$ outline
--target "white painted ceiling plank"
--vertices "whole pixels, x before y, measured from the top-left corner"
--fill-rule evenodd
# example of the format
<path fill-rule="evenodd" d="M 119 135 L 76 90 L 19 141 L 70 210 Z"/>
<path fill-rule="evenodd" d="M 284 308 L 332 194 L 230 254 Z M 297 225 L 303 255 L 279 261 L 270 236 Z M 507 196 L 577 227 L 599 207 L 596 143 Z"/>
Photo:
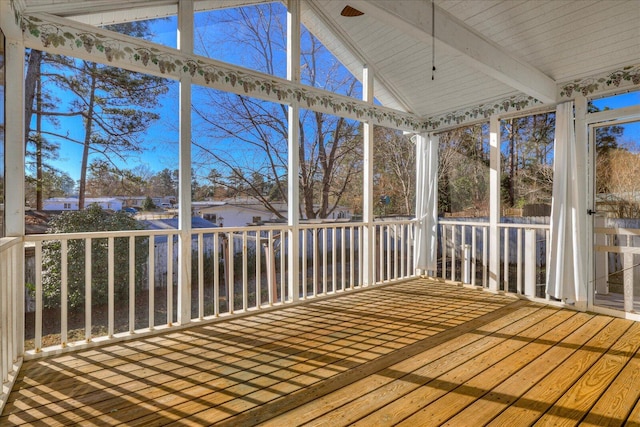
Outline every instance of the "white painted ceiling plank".
<path fill-rule="evenodd" d="M 401 94 L 388 78 L 378 69 L 375 62 L 356 47 L 354 41 L 331 20 L 326 16 L 321 9 L 309 1 L 302 1 L 302 10 L 310 12 L 317 20 L 324 25 L 324 30 L 330 33 L 335 39 L 345 50 L 349 56 L 360 61 L 360 65 L 359 69 L 350 68 L 350 70 L 357 78 L 361 79 L 362 67 L 366 64 L 372 73 L 376 82 L 374 88 L 374 92 L 379 93 L 383 89 L 387 91 L 395 100 L 398 108 L 404 111 L 415 111 L 413 105 L 404 97 Z M 318 21 L 304 21 L 308 28 L 312 25 L 318 26 Z M 382 88 L 376 89 L 377 85 L 382 85 Z M 355 61 L 350 62 L 355 64 Z"/>
<path fill-rule="evenodd" d="M 550 2 L 541 2 L 543 1 L 530 2 L 527 8 L 521 7 L 519 3 L 513 2 L 502 3 L 500 7 L 496 7 L 493 14 L 483 13 L 472 19 L 464 19 L 463 22 L 492 40 L 499 42 L 504 38 L 499 35 L 504 34 L 508 37 L 515 35 L 520 31 L 535 28 L 542 22 L 558 19 L 571 12 L 571 9 L 565 8 L 563 2 L 554 0 Z M 544 16 L 543 21 L 538 18 Z M 495 24 L 499 21 L 499 25 Z"/>
<path fill-rule="evenodd" d="M 505 83 L 546 103 L 555 103 L 556 85 L 553 80 L 529 64 L 510 55 L 503 49 L 483 37 L 443 10 L 438 7 L 434 7 L 436 12 L 435 21 L 435 37 L 444 44 L 460 52 L 464 53 L 473 67 Z M 353 0 L 353 7 L 377 17 L 384 23 L 393 25 L 406 31 L 421 41 L 428 42 L 431 37 L 431 10 L 421 2 L 403 3 L 401 8 L 398 2 L 383 0 Z"/>

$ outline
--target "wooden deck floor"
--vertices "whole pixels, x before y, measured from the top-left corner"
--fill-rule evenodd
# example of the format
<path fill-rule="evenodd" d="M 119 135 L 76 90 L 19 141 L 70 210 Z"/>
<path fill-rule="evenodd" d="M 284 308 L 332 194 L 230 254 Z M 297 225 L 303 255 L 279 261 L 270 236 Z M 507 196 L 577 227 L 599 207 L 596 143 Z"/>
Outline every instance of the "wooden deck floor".
<path fill-rule="evenodd" d="M 640 323 L 598 315 L 564 310 L 462 287 L 423 280 L 415 280 L 238 319 L 202 325 L 162 335 L 26 362 L 0 420 L 2 426 L 21 424 L 64 425 L 259 425 L 285 426 L 302 425 L 399 425 L 506 426 L 529 425 L 619 425 L 626 422 L 640 426 Z"/>

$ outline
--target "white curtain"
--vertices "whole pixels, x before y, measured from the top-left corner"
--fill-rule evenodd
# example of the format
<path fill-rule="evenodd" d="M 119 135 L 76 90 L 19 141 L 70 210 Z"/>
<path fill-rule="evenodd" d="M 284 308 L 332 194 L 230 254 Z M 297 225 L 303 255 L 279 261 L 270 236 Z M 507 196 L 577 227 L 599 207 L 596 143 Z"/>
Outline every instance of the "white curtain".
<path fill-rule="evenodd" d="M 417 221 L 414 248 L 414 254 L 415 268 L 424 272 L 430 272 L 434 275 L 437 268 L 437 206 L 438 190 L 437 186 L 438 166 L 438 150 L 439 136 L 416 135 L 416 217 Z"/>
<path fill-rule="evenodd" d="M 552 207 L 550 225 L 551 238 L 548 260 L 547 294 L 570 304 L 586 300 L 586 286 L 583 270 L 586 252 L 586 197 L 587 199 L 585 168 L 581 159 L 585 158 L 586 144 L 584 140 L 576 144 L 573 108 L 573 101 L 558 105 L 556 112 L 556 125 L 554 147 L 554 167 Z"/>

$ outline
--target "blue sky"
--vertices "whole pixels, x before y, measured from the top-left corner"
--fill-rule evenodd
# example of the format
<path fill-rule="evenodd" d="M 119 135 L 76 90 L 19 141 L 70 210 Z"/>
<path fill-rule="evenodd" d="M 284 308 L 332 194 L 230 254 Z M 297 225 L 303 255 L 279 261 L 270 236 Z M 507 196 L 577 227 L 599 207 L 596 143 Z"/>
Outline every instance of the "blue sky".
<path fill-rule="evenodd" d="M 635 91 L 592 101 L 594 105 L 602 110 L 606 107 L 613 109 L 627 107 L 636 105 L 640 105 L 640 91 Z M 636 149 L 640 147 L 640 121 L 623 124 L 624 132 L 621 143 L 625 144 L 628 143 L 636 145 Z"/>
<path fill-rule="evenodd" d="M 178 86 L 176 81 L 166 80 L 171 88 L 161 101 L 162 106 L 158 111 L 162 118 L 153 124 L 146 134 L 144 146 L 147 152 L 130 156 L 126 162 L 118 161 L 120 167 L 130 169 L 142 164 L 154 172 L 167 168 L 176 169 L 178 165 Z M 251 66 L 251 52 L 245 52 L 241 55 L 234 49 L 224 45 L 203 43 L 204 39 L 210 40 L 229 32 L 229 28 L 237 27 L 228 21 L 221 25 L 210 19 L 207 13 L 196 14 L 196 53 L 211 56 L 228 62 L 247 67 Z M 60 151 L 60 158 L 52 163 L 60 169 L 66 172 L 76 181 L 80 175 L 80 162 L 82 150 L 81 145 L 64 142 Z M 176 46 L 177 25 L 175 17 L 154 22 L 152 26 L 153 41 L 172 47 Z M 600 108 L 617 108 L 630 105 L 640 105 L 640 91 L 593 102 Z M 77 119 L 65 119 L 59 131 L 63 133 L 68 132 L 71 136 L 79 140 L 83 138 L 83 123 Z M 640 144 L 640 122 L 625 125 L 624 140 L 634 140 Z M 284 21 L 285 8 L 277 5 L 276 13 L 284 15 L 280 18 Z M 280 76 L 285 72 L 284 67 L 278 67 L 275 74 Z M 276 56 L 284 62 L 284 52 L 277 52 Z"/>
<path fill-rule="evenodd" d="M 154 172 L 166 168 L 173 169 L 178 167 L 178 83 L 173 80 L 166 80 L 171 89 L 160 102 L 162 106 L 158 111 L 162 118 L 146 132 L 144 148 L 148 151 L 143 154 L 132 155 L 127 162 L 117 161 L 118 166 L 132 170 L 139 164 L 144 164 Z M 202 55 L 252 69 L 252 49 L 245 49 L 241 54 L 236 45 L 221 42 L 229 35 L 230 29 L 234 30 L 243 26 L 229 21 L 227 15 L 224 16 L 225 22 L 221 24 L 219 17 L 215 16 L 216 12 L 196 13 L 195 20 L 196 26 L 194 47 L 196 54 Z M 51 163 L 70 174 L 72 178 L 77 180 L 80 175 L 80 161 L 82 150 L 81 145 L 62 142 L 63 148 L 60 152 L 60 159 Z M 171 47 L 176 47 L 177 25 L 175 17 L 153 21 L 151 28 L 153 35 L 150 40 Z M 283 42 L 273 49 L 278 66 L 274 70 L 276 76 L 285 77 L 286 71 L 286 57 L 285 46 Z M 80 141 L 83 137 L 83 126 L 80 120 L 67 119 L 61 128 Z M 282 24 L 286 22 L 286 9 L 282 5 L 275 3 L 272 8 Z M 194 138 L 203 136 L 198 134 L 197 121 L 194 117 Z M 195 88 L 193 102 L 198 103 L 197 94 L 201 88 Z M 239 149 L 237 141 L 229 141 L 229 145 Z"/>

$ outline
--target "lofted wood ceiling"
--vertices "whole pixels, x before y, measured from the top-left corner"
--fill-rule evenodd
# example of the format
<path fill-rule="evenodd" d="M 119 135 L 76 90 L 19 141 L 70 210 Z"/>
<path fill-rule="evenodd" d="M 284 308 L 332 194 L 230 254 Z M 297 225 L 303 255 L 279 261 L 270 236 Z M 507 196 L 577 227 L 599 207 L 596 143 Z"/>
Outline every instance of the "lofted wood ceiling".
<path fill-rule="evenodd" d="M 427 117 L 518 95 L 531 96 L 545 103 L 553 104 L 557 98 L 557 84 L 640 63 L 640 0 L 436 0 L 374 0 L 302 0 L 302 20 L 305 26 L 316 35 L 353 74 L 359 77 L 364 63 L 375 73 L 375 97 L 385 106 Z M 177 10 L 176 0 L 23 0 L 27 13 L 45 12 L 97 25 L 129 20 L 153 18 L 175 14 Z M 261 0 L 194 0 L 196 10 L 232 7 L 265 2 Z M 344 17 L 340 12 L 348 5 L 364 13 L 360 16 Z M 437 68 L 432 80 L 432 65 Z"/>

